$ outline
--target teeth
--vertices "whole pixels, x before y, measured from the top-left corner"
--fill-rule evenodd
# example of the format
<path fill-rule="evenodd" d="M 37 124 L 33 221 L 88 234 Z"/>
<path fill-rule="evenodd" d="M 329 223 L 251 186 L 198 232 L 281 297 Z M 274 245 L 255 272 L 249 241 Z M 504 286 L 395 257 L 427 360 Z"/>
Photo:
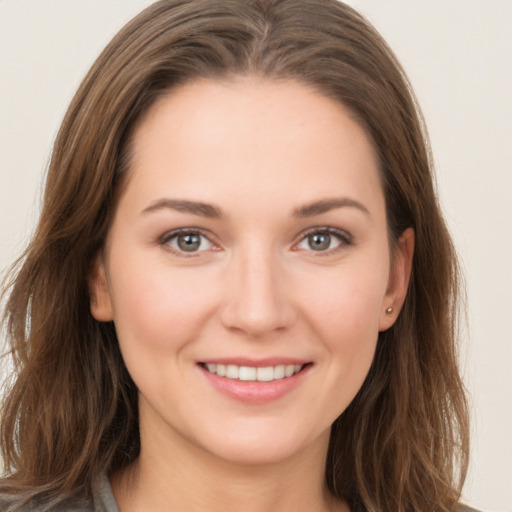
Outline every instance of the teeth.
<path fill-rule="evenodd" d="M 282 365 L 263 367 L 256 367 L 216 364 L 206 364 L 205 367 L 210 373 L 231 379 L 246 381 L 250 381 L 269 382 L 285 378 L 290 377 L 299 372 L 303 367 L 303 365 Z"/>
<path fill-rule="evenodd" d="M 239 367 L 235 365 L 227 365 L 226 368 L 226 377 L 232 379 L 238 379 L 239 377 Z"/>
<path fill-rule="evenodd" d="M 261 382 L 269 382 L 274 380 L 274 368 L 272 367 L 261 367 L 257 368 L 257 380 Z"/>
<path fill-rule="evenodd" d="M 239 374 L 239 380 L 249 381 L 253 381 L 256 380 L 257 370 L 259 374 L 259 369 L 258 369 L 251 367 L 240 367 L 238 372 Z"/>
<path fill-rule="evenodd" d="M 274 379 L 281 379 L 285 377 L 285 366 L 283 365 L 278 366 L 274 367 Z"/>
<path fill-rule="evenodd" d="M 287 365 L 285 368 L 285 377 L 289 377 L 293 375 L 295 371 L 295 366 L 293 365 Z"/>

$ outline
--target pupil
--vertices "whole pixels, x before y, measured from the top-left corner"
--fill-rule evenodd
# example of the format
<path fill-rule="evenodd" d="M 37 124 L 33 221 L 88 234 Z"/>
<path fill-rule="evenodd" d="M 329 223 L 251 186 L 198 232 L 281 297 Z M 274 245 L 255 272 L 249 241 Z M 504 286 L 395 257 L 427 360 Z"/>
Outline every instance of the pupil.
<path fill-rule="evenodd" d="M 186 234 L 178 236 L 178 245 L 181 250 L 188 252 L 192 252 L 196 250 L 200 247 L 201 240 L 200 239 L 200 235 L 194 234 Z"/>
<path fill-rule="evenodd" d="M 310 235 L 309 238 L 310 247 L 314 250 L 318 251 L 328 249 L 330 245 L 330 235 L 325 233 L 319 234 Z"/>

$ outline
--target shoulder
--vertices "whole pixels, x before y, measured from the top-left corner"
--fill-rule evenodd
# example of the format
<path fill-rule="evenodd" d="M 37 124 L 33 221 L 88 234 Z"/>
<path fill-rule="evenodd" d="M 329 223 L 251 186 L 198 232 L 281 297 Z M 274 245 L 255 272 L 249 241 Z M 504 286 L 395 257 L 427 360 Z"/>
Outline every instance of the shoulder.
<path fill-rule="evenodd" d="M 81 496 L 70 499 L 58 499 L 49 501 L 47 500 L 29 499 L 25 496 L 21 495 L 0 495 L 0 509 L 4 512 L 82 512 L 97 512 L 91 499 Z"/>
<path fill-rule="evenodd" d="M 54 500 L 50 501 L 32 500 L 27 501 L 23 496 L 13 495 L 0 495 L 0 509 L 4 512 L 48 512 L 52 511 L 59 512 L 95 512 L 92 502 L 90 500 L 79 498 L 64 500 Z"/>
<path fill-rule="evenodd" d="M 77 495 L 72 498 L 65 498 L 50 500 L 34 500 L 25 495 L 0 494 L 0 510 L 3 512 L 119 512 L 118 508 L 113 495 L 109 481 L 106 475 L 100 475 L 92 486 L 91 492 L 84 492 Z"/>

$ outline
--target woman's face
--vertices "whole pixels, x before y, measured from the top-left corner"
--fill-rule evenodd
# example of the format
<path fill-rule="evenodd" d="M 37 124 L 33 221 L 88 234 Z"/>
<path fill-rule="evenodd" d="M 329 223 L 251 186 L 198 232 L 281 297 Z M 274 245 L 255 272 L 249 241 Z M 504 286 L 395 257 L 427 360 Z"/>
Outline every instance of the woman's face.
<path fill-rule="evenodd" d="M 159 100 L 135 132 L 133 158 L 126 187 L 119 202 L 104 252 L 91 277 L 92 313 L 99 321 L 114 320 L 124 361 L 140 393 L 140 417 L 143 448 L 152 442 L 175 442 L 227 460 L 255 463 L 277 461 L 318 445 L 324 452 L 332 422 L 345 410 L 362 385 L 372 361 L 379 331 L 391 327 L 405 295 L 412 252 L 412 234 L 408 232 L 400 241 L 395 258 L 391 259 L 386 226 L 385 203 L 374 152 L 364 131 L 340 104 L 299 83 L 242 78 L 226 83 L 206 81 L 186 85 Z"/>

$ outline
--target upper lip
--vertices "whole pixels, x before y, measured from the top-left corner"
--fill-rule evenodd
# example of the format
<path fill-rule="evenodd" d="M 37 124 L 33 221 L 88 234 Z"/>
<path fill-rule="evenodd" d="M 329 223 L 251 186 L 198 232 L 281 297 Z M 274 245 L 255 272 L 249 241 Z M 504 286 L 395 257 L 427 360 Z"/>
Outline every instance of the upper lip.
<path fill-rule="evenodd" d="M 202 364 L 216 364 L 231 365 L 253 367 L 264 367 L 284 365 L 303 365 L 312 362 L 308 360 L 290 357 L 270 357 L 259 359 L 243 357 L 234 357 L 222 358 L 219 357 L 215 358 L 207 358 L 198 362 Z"/>

